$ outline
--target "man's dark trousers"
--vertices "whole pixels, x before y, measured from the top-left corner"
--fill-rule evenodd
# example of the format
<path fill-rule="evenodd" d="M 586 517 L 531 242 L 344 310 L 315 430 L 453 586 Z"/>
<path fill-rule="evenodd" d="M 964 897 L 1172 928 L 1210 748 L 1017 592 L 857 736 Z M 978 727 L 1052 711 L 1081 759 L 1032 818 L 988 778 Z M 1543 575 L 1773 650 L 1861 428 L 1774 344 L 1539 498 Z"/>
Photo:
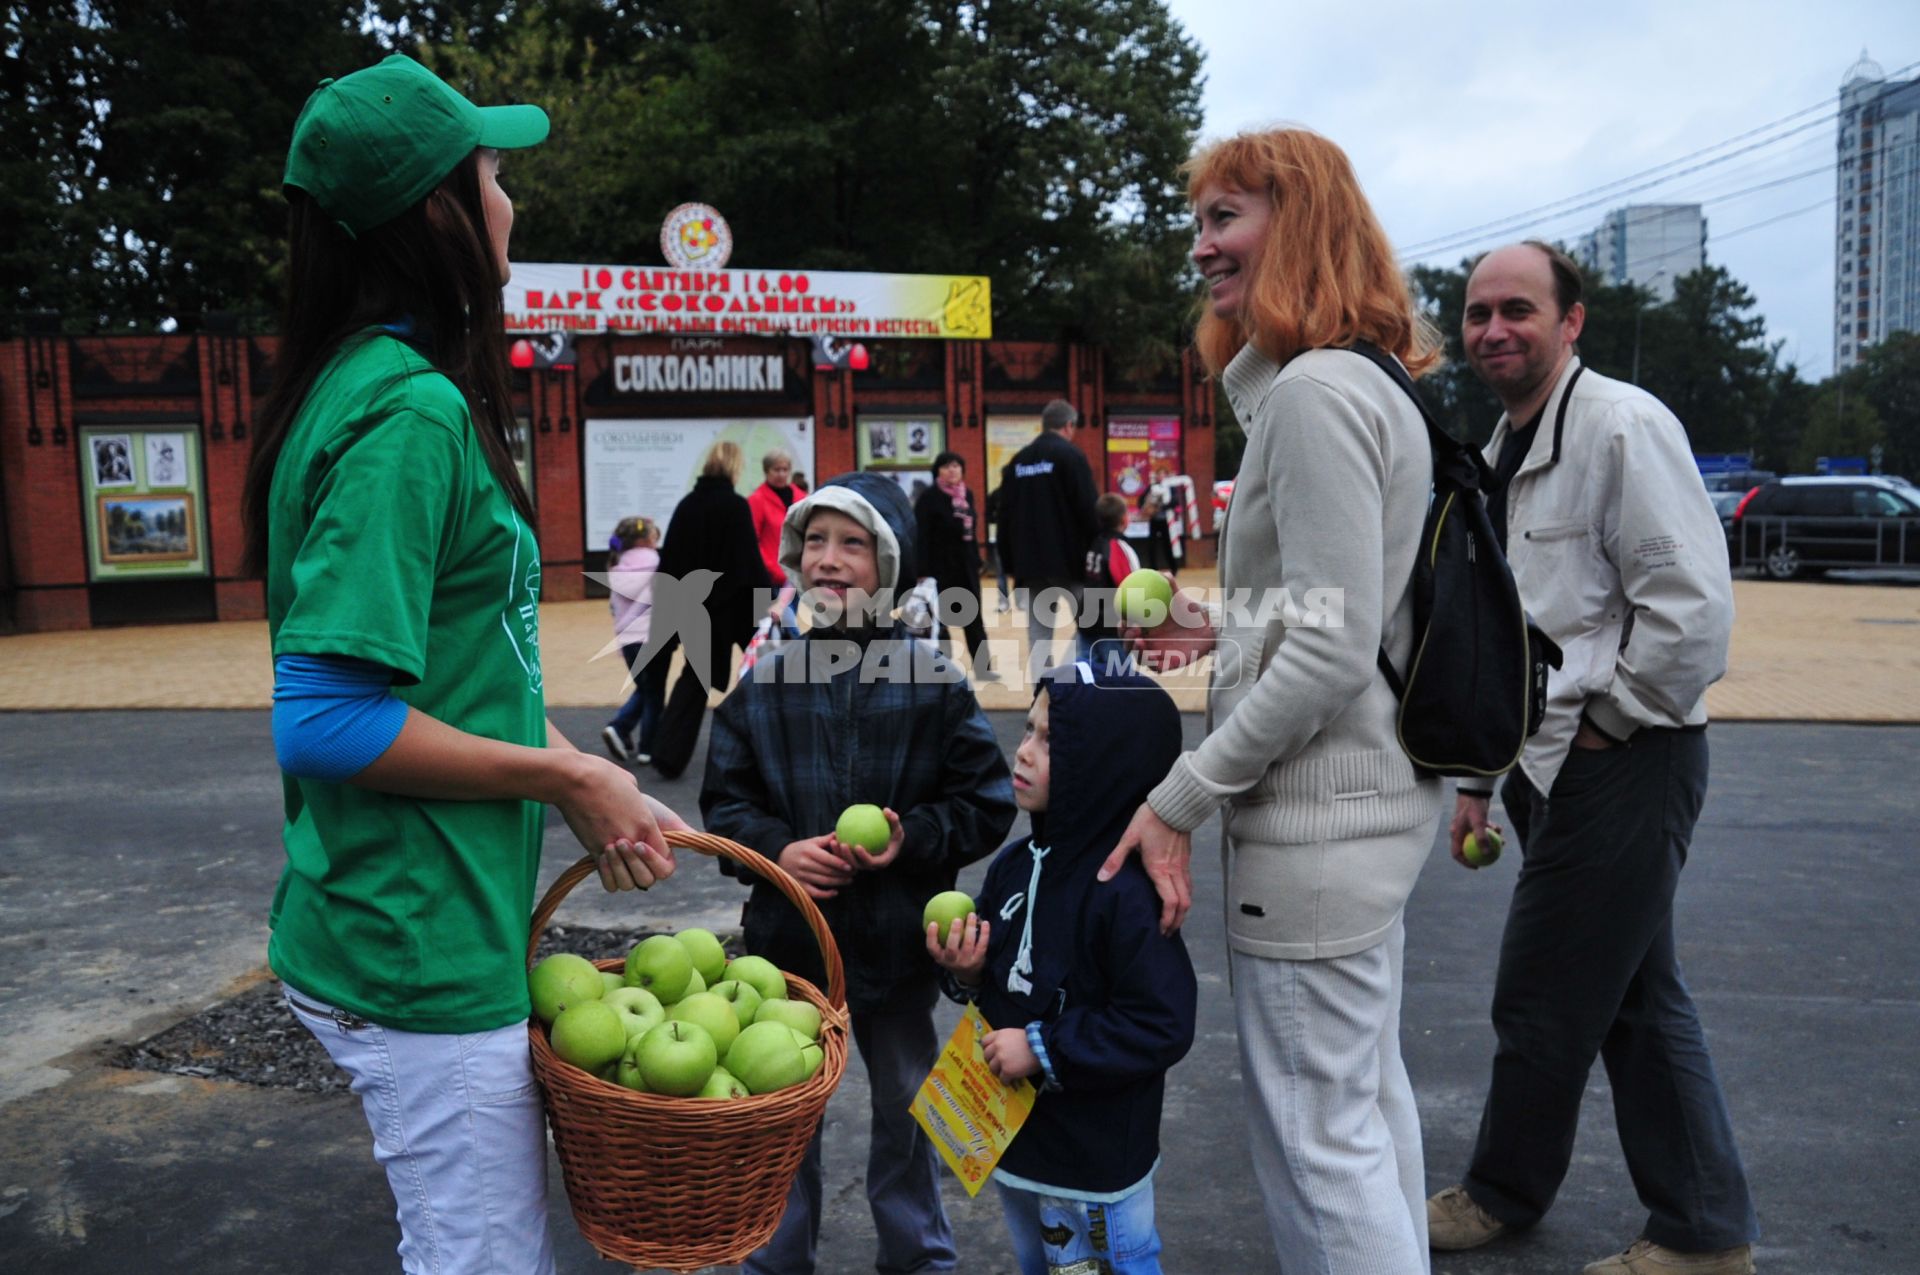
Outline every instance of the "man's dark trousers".
<path fill-rule="evenodd" d="M 1517 769 L 1504 784 L 1503 800 L 1524 854 L 1503 937 L 1492 1012 L 1498 1042 L 1489 1094 L 1465 1187 L 1473 1200 L 1509 1227 L 1530 1227 L 1548 1211 L 1569 1167 L 1583 1092 L 1595 1055 L 1602 1057 L 1612 1086 L 1619 1137 L 1636 1190 L 1649 1211 L 1645 1237 L 1674 1250 L 1696 1253 L 1734 1247 L 1756 1239 L 1757 1224 L 1722 1090 L 1676 957 L 1671 905 L 1708 782 L 1708 750 L 1704 730 L 1642 729 L 1627 743 L 1602 750 L 1572 749 L 1547 798 Z"/>

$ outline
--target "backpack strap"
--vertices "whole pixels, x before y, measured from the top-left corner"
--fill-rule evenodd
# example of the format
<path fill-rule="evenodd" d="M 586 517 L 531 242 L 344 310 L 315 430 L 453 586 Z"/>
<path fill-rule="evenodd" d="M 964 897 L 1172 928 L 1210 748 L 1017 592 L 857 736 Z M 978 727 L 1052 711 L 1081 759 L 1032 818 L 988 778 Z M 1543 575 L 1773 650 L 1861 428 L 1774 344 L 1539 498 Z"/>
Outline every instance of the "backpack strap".
<path fill-rule="evenodd" d="M 1374 364 L 1412 401 L 1426 427 L 1436 480 L 1444 475 L 1455 486 L 1478 492 L 1485 489 L 1491 470 L 1478 452 L 1443 429 L 1419 394 L 1410 375 L 1400 361 L 1371 342 L 1361 340 L 1346 348 Z M 1393 665 L 1383 643 L 1376 651 L 1376 663 L 1398 701 L 1405 697 L 1405 682 Z"/>
<path fill-rule="evenodd" d="M 1357 341 L 1346 349 L 1369 360 L 1394 382 L 1415 405 L 1427 430 L 1437 478 L 1443 474 L 1458 486 L 1477 491 L 1486 491 L 1491 475 L 1490 467 L 1478 451 L 1448 432 L 1439 424 L 1418 392 L 1411 377 L 1399 360 L 1368 341 Z"/>

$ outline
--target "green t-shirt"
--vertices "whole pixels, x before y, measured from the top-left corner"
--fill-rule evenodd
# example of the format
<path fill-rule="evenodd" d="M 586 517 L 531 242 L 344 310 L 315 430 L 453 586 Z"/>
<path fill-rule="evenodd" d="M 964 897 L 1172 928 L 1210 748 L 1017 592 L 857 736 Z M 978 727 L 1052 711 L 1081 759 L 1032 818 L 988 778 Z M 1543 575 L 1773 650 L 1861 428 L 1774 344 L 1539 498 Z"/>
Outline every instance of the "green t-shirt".
<path fill-rule="evenodd" d="M 277 462 L 270 497 L 266 604 L 274 654 L 341 655 L 385 665 L 395 671 L 394 693 L 411 706 L 467 733 L 538 748 L 547 742 L 538 638 L 540 562 L 533 534 L 488 466 L 463 397 L 424 357 L 398 339 L 378 334 L 348 343 L 320 376 L 294 421 Z M 524 962 L 542 836 L 543 808 L 535 802 L 425 800 L 380 793 L 347 784 L 283 776 L 287 863 L 272 904 L 269 964 L 288 985 L 378 1023 L 419 1032 L 466 1033 L 504 1026 L 529 1015 Z"/>

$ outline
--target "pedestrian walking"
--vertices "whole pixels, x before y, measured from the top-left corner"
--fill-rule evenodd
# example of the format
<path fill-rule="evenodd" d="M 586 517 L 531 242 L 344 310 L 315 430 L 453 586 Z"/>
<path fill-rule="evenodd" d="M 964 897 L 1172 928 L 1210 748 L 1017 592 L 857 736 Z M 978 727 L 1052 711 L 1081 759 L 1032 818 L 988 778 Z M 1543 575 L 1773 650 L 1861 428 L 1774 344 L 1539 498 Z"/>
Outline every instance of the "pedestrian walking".
<path fill-rule="evenodd" d="M 976 680 L 998 680 L 984 658 L 987 639 L 980 594 L 980 552 L 976 537 L 977 517 L 973 497 L 965 482 L 965 462 L 956 452 L 942 452 L 932 462 L 931 471 L 935 481 L 914 504 L 923 576 L 931 577 L 942 598 L 936 613 L 936 634 L 943 649 L 947 648 L 946 624 L 940 617 L 952 605 L 963 617 L 962 628 Z"/>
<path fill-rule="evenodd" d="M 635 688 L 612 720 L 603 729 L 602 738 L 611 754 L 620 762 L 650 763 L 653 735 L 663 704 L 660 679 L 649 677 L 639 658 L 650 634 L 653 582 L 660 561 L 658 524 L 645 517 L 624 518 L 615 528 L 609 547 L 612 558 L 607 572 L 614 631 Z"/>
<path fill-rule="evenodd" d="M 1083 591 L 1084 555 L 1098 528 L 1094 508 L 1097 492 L 1088 462 L 1072 441 L 1080 413 L 1067 401 L 1055 398 L 1042 410 L 1042 433 L 1013 457 L 1003 470 L 998 544 L 1002 570 L 1012 575 L 1025 598 L 1029 636 L 1028 673 L 1034 679 L 1055 663 L 1054 644 L 1061 627 L 1075 634 Z"/>
<path fill-rule="evenodd" d="M 1462 1250 L 1534 1225 L 1548 1212 L 1569 1169 L 1580 1108 L 1596 1056 L 1608 1071 L 1621 1147 L 1648 1220 L 1626 1251 L 1586 1266 L 1586 1275 L 1748 1275 L 1758 1227 L 1726 1100 L 1676 954 L 1673 900 L 1708 783 L 1705 690 L 1725 672 L 1734 609 L 1725 540 L 1680 421 L 1650 393 L 1587 369 L 1574 351 L 1585 319 L 1580 268 L 1556 248 L 1529 242 L 1493 251 L 1469 277 L 1461 336 L 1470 364 L 1506 409 L 1485 451 L 1496 480 L 1488 506 L 1529 615 L 1564 652 L 1563 666 L 1550 675 L 1547 714 L 1501 791 L 1524 855 L 1503 934 L 1492 1008 L 1497 1047 L 1478 1136 L 1463 1182 L 1433 1196 L 1429 1221 L 1435 1249 Z M 1486 837 L 1491 790 L 1461 784 L 1451 825 L 1452 855 L 1465 867 L 1464 836 Z"/>

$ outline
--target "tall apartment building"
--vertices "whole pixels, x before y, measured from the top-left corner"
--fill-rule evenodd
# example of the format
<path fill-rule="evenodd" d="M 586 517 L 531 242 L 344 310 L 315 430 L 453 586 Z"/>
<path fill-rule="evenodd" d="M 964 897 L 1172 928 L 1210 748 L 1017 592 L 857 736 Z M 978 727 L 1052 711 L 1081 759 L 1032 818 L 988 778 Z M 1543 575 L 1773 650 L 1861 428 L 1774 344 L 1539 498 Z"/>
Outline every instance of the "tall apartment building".
<path fill-rule="evenodd" d="M 1897 331 L 1920 331 L 1920 78 L 1900 83 L 1887 83 L 1883 70 L 1863 53 L 1861 59 L 1849 70 L 1841 88 L 1838 118 L 1836 182 L 1834 362 L 1837 371 L 1857 365 L 1866 347 Z"/>
<path fill-rule="evenodd" d="M 1672 299 L 1675 279 L 1704 266 L 1707 227 L 1700 203 L 1630 205 L 1609 211 L 1598 228 L 1580 240 L 1576 254 L 1608 283 L 1616 286 L 1631 283 L 1650 289 L 1662 304 Z"/>

